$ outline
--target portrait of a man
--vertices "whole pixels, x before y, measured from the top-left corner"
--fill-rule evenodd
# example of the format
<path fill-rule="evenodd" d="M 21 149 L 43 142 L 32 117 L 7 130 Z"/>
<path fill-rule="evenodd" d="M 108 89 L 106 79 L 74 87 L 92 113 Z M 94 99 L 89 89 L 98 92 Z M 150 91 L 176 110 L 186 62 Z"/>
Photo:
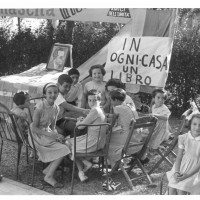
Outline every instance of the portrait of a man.
<path fill-rule="evenodd" d="M 52 70 L 63 71 L 65 63 L 66 60 L 69 53 L 69 47 L 65 46 L 62 46 L 64 47 L 55 44 L 52 50 L 51 55 L 49 59 L 49 61 L 47 65 L 47 69 Z"/>

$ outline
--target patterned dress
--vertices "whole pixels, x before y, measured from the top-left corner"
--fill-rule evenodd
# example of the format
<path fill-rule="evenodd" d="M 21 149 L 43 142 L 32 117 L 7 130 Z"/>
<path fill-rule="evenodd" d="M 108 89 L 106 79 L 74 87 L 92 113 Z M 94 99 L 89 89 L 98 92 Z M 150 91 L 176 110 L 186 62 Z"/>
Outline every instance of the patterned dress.
<path fill-rule="evenodd" d="M 155 129 L 149 143 L 149 147 L 153 149 L 157 149 L 163 141 L 167 140 L 171 134 L 169 130 L 169 125 L 168 120 L 164 120 L 158 119 L 156 125 Z M 169 118 L 169 117 L 171 113 L 166 105 L 163 104 L 163 105 L 157 108 L 155 107 L 155 103 L 152 107 L 152 113 L 155 114 L 160 114 Z"/>
<path fill-rule="evenodd" d="M 116 161 L 117 161 L 121 158 L 122 150 L 126 141 L 129 131 L 130 123 L 132 118 L 137 118 L 137 112 L 136 112 L 134 107 L 131 107 L 125 103 L 122 103 L 124 104 L 114 107 L 114 113 L 119 115 L 116 125 L 117 128 L 116 129 L 114 128 L 112 133 L 109 147 L 108 158 L 112 166 L 114 165 Z M 142 132 L 141 134 L 137 134 L 140 132 L 135 131 L 131 139 L 131 144 L 140 144 L 142 141 Z M 139 145 L 132 147 L 128 152 L 129 154 L 133 154 L 141 150 L 142 146 L 143 145 Z M 121 130 L 120 128 L 121 126 Z"/>
<path fill-rule="evenodd" d="M 35 144 L 39 158 L 42 162 L 50 162 L 65 156 L 69 154 L 71 152 L 70 151 L 67 145 L 59 143 L 50 137 L 46 136 L 47 135 L 39 134 L 34 132 L 31 125 L 31 127 Z M 59 107 L 55 104 L 51 107 L 45 99 L 43 102 L 39 102 L 36 106 L 36 110 L 39 111 L 39 129 L 44 130 L 49 133 L 49 135 L 53 134 L 51 128 L 50 130 L 50 126 L 56 119 L 59 111 Z"/>
<path fill-rule="evenodd" d="M 200 136 L 199 136 L 195 138 L 192 136 L 190 130 L 188 133 L 179 136 L 179 140 L 178 145 L 179 148 L 184 150 L 183 158 L 182 159 L 180 169 L 180 173 L 186 173 L 186 174 L 190 173 L 193 169 L 195 167 L 200 164 Z M 182 181 L 178 182 L 176 182 L 173 175 L 174 175 L 175 169 L 175 163 L 171 171 L 167 172 L 167 176 L 169 181 L 169 187 L 175 188 L 183 191 L 190 192 L 190 193 L 195 195 L 200 194 L 200 170 L 196 173 Z"/>

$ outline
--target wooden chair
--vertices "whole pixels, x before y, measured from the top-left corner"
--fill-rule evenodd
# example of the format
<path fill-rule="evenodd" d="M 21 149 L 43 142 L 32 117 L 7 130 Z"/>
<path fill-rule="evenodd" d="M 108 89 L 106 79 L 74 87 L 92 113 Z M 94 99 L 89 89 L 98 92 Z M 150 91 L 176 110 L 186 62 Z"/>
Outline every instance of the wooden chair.
<path fill-rule="evenodd" d="M 70 194 L 73 194 L 74 182 L 75 169 L 76 161 L 77 158 L 86 157 L 86 158 L 99 157 L 103 157 L 106 163 L 106 174 L 107 186 L 108 184 L 108 167 L 107 158 L 109 145 L 110 141 L 111 133 L 111 125 L 108 123 L 102 123 L 100 124 L 85 124 L 77 125 L 74 130 L 74 150 L 73 148 L 74 153 L 73 168 L 72 175 L 71 190 Z M 95 149 L 93 152 L 88 152 L 87 146 L 88 144 L 88 133 L 86 133 L 85 138 L 86 136 L 85 151 L 86 152 L 80 153 L 76 152 L 76 138 L 79 126 L 84 126 L 88 128 L 91 127 L 99 127 L 98 137 Z M 104 147 L 100 148 L 101 143 L 100 136 L 104 133 L 106 134 L 104 140 L 105 138 L 105 143 Z"/>
<path fill-rule="evenodd" d="M 157 120 L 155 117 L 142 117 L 135 120 L 136 119 L 132 119 L 130 126 L 130 130 L 125 143 L 123 149 L 122 153 L 121 158 L 115 165 L 109 175 L 110 176 L 115 172 L 118 167 L 120 168 L 126 179 L 131 189 L 135 188 L 134 187 L 132 183 L 132 181 L 133 181 L 140 178 L 145 177 L 148 179 L 151 184 L 152 184 L 151 178 L 150 177 L 147 173 L 145 168 L 144 167 L 141 162 L 141 158 L 143 157 L 146 152 L 147 148 L 147 146 L 154 130 Z M 147 137 L 144 140 L 144 141 L 139 144 L 131 144 L 131 139 L 133 135 L 135 130 L 141 128 L 147 128 L 149 129 Z M 132 169 L 137 163 L 138 166 L 142 171 L 144 175 L 133 178 L 130 177 L 130 172 Z M 132 158 L 133 161 L 130 167 L 126 171 L 123 165 L 123 159 L 127 159 L 128 158 Z M 142 147 L 140 151 L 134 154 L 132 154 L 128 153 L 128 150 L 133 147 L 138 146 L 138 145 L 142 145 Z"/>
<path fill-rule="evenodd" d="M 184 133 L 185 125 L 187 114 L 186 112 L 181 118 L 181 122 L 180 126 L 178 130 L 174 135 L 173 139 L 166 141 L 165 141 L 160 145 L 163 146 L 165 150 L 159 149 L 161 148 L 156 149 L 156 151 L 160 156 L 161 157 L 156 163 L 150 170 L 148 173 L 149 175 L 153 173 L 159 166 L 163 161 L 166 161 L 172 168 L 173 164 L 173 161 L 170 160 L 170 155 L 176 158 L 176 152 L 175 154 L 174 150 L 178 142 L 178 136 Z"/>

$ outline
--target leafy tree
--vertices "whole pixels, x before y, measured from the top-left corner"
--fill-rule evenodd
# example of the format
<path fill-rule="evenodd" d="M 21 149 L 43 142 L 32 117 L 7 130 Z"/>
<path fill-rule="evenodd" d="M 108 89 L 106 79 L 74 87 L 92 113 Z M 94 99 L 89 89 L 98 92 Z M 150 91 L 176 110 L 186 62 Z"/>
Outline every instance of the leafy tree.
<path fill-rule="evenodd" d="M 199 93 L 200 91 L 199 85 L 200 81 L 200 76 L 199 78 L 200 70 L 200 56 L 199 58 L 200 50 L 200 40 L 199 35 L 197 31 L 197 27 L 192 26 L 192 21 L 190 21 L 191 17 L 197 12 L 197 10 L 193 11 L 190 9 L 181 9 L 179 12 L 179 21 L 175 34 L 173 47 L 169 74 L 167 82 L 166 87 L 173 95 L 171 102 L 173 109 L 172 109 L 174 114 L 179 115 L 183 113 L 189 106 L 190 99 L 194 98 L 195 94 Z M 185 18 L 184 21 L 181 19 Z"/>

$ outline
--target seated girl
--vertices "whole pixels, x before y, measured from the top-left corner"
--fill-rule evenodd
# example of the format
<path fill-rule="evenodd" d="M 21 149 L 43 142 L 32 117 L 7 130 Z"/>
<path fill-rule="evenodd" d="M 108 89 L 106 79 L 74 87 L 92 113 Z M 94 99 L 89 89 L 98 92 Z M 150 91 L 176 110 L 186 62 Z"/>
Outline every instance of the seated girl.
<path fill-rule="evenodd" d="M 101 131 L 99 141 L 98 140 L 98 136 L 100 127 L 96 126 L 96 127 L 92 126 L 88 127 L 88 139 L 85 134 L 76 138 L 76 152 L 81 153 L 85 153 L 86 151 L 86 138 L 87 140 L 87 152 L 92 152 L 96 150 L 97 146 L 97 142 L 99 143 L 98 148 L 101 149 L 105 144 L 106 134 L 106 130 L 102 128 Z M 91 109 L 88 115 L 84 118 L 80 118 L 76 125 L 83 124 L 94 124 L 105 123 L 106 121 L 106 117 L 103 111 L 100 106 L 100 102 L 101 97 L 100 93 L 95 90 L 92 90 L 87 93 L 88 104 Z M 92 163 L 84 159 L 81 160 L 80 158 L 76 160 L 76 164 L 79 170 L 78 175 L 81 181 L 82 182 L 86 181 L 88 178 L 85 174 L 86 171 L 91 167 L 92 167 Z M 71 144 L 72 155 L 72 159 L 73 159 L 74 139 L 75 138 L 71 138 L 66 140 Z M 80 125 L 79 129 L 84 129 L 85 127 Z"/>
<path fill-rule="evenodd" d="M 48 83 L 43 88 L 45 99 L 44 101 L 38 103 L 34 112 L 33 121 L 31 125 L 31 129 L 33 134 L 34 141 L 40 161 L 47 163 L 50 162 L 50 163 L 43 171 L 45 176 L 44 181 L 54 187 L 62 187 L 62 184 L 57 182 L 54 177 L 54 173 L 61 162 L 66 155 L 70 154 L 70 150 L 67 145 L 63 144 L 59 142 L 62 138 L 64 139 L 62 135 L 58 134 L 57 130 L 55 129 L 55 125 L 59 111 L 59 107 L 54 103 L 58 95 L 58 88 L 56 84 L 52 83 Z"/>
<path fill-rule="evenodd" d="M 126 141 L 129 131 L 131 119 L 136 119 L 138 118 L 137 111 L 136 111 L 134 106 L 133 106 L 124 102 L 126 98 L 126 93 L 123 89 L 117 88 L 110 92 L 111 101 L 111 105 L 114 107 L 114 111 L 113 124 L 116 124 L 113 129 L 110 141 L 108 156 L 112 169 L 113 168 L 116 162 L 121 159 L 122 150 Z M 135 130 L 135 132 L 132 137 L 131 142 L 133 144 L 139 144 L 143 141 L 143 137 L 142 133 L 138 134 Z M 142 146 L 143 145 L 137 145 L 130 149 L 128 153 L 133 154 L 141 150 Z"/>
<path fill-rule="evenodd" d="M 114 79 L 115 78 L 108 80 L 108 81 L 105 86 L 105 92 L 103 93 L 105 96 L 106 101 L 104 105 L 103 106 L 104 111 L 107 113 L 113 113 L 113 110 L 111 106 L 110 93 L 113 90 L 117 88 L 119 88 L 124 89 L 125 87 L 125 86 L 121 81 L 120 79 Z M 126 97 L 124 101 L 127 104 L 131 104 L 134 108 L 135 106 L 135 105 L 133 101 L 130 96 L 126 94 Z"/>
<path fill-rule="evenodd" d="M 29 99 L 29 95 L 24 93 L 25 92 L 19 92 L 15 94 L 13 98 L 13 102 L 15 103 L 15 107 L 10 111 L 16 115 L 16 121 L 18 125 L 17 127 L 21 130 L 20 131 L 27 133 L 28 136 L 28 124 L 24 121 L 29 119 L 28 112 L 24 109 L 27 108 L 30 106 Z M 12 123 L 10 118 L 9 117 L 8 122 L 11 126 L 9 126 L 13 129 L 10 131 L 8 131 L 12 134 L 12 139 L 16 138 L 13 128 Z M 7 135 L 9 139 L 11 136 L 9 135 Z M 19 116 L 20 118 L 20 119 L 18 118 Z M 8 126 L 7 128 L 9 128 Z"/>

